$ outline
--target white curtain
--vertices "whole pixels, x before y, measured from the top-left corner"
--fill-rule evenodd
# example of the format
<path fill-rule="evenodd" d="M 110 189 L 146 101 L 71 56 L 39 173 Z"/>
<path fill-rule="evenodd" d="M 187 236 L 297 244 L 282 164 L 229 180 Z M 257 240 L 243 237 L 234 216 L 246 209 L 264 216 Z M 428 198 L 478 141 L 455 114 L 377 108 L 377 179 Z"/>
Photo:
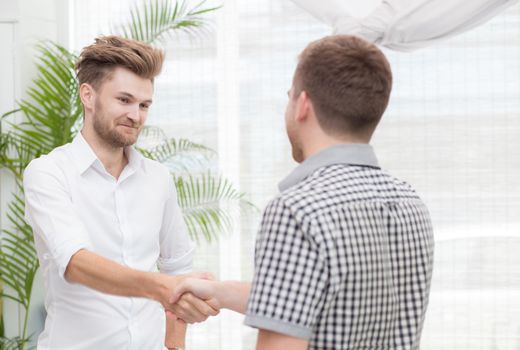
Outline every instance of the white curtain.
<path fill-rule="evenodd" d="M 358 1 L 353 0 L 291 0 L 320 20 L 333 27 L 334 33 L 359 35 L 370 41 L 394 50 L 407 51 L 428 46 L 440 40 L 454 36 L 473 28 L 485 22 L 506 8 L 518 2 L 518 0 L 377 0 Z"/>

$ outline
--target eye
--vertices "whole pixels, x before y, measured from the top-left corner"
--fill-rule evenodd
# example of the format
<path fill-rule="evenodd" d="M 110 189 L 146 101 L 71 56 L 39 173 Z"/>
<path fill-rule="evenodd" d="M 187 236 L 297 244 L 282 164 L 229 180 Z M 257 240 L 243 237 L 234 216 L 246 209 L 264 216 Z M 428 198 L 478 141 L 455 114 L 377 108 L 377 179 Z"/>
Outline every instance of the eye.
<path fill-rule="evenodd" d="M 118 97 L 118 100 L 126 104 L 127 103 L 129 103 L 129 99 L 125 97 Z"/>
<path fill-rule="evenodd" d="M 144 110 L 148 110 L 150 106 L 149 104 L 143 104 L 145 103 L 141 104 L 140 103 L 140 108 Z"/>

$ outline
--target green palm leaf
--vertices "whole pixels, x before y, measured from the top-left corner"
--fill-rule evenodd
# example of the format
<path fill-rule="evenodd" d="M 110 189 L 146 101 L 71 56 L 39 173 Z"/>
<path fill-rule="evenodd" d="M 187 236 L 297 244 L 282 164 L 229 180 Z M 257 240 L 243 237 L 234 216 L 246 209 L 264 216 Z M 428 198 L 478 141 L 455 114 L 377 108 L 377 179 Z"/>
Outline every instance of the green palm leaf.
<path fill-rule="evenodd" d="M 57 44 L 51 43 L 46 43 L 38 46 L 40 56 L 36 64 L 38 73 L 33 86 L 28 89 L 29 99 L 21 100 L 20 109 L 24 116 L 25 122 L 13 127 L 18 136 L 28 144 L 39 145 L 43 153 L 47 153 L 56 147 L 72 141 L 74 130 L 73 126 L 78 122 L 82 113 L 82 109 L 79 98 L 77 82 L 75 76 L 74 65 L 77 58 L 76 56 Z"/>
<path fill-rule="evenodd" d="M 0 241 L 0 280 L 11 287 L 16 293 L 16 295 L 11 295 L 1 294 L 4 296 L 18 301 L 28 310 L 34 277 L 39 265 L 33 241 L 33 236 L 31 228 L 24 219 L 24 199 L 20 195 L 15 195 L 13 199 L 8 205 L 7 216 L 11 229 L 4 229 L 2 237 Z M 21 192 L 21 184 L 19 181 L 16 185 Z"/>
<path fill-rule="evenodd" d="M 28 340 L 26 339 L 22 339 L 21 337 L 17 337 L 11 338 L 0 337 L 0 349 L 5 350 L 16 350 L 23 349 Z"/>
<path fill-rule="evenodd" d="M 9 294 L 4 291 L 0 293 L 0 297 L 15 301 L 23 307 L 25 314 L 28 315 L 34 279 L 39 266 L 36 251 L 34 246 L 32 229 L 26 222 L 24 218 L 24 200 L 22 195 L 15 194 L 12 201 L 8 204 L 7 217 L 11 229 L 3 229 L 0 244 L 0 280 L 4 286 L 9 286 L 13 291 Z M 21 337 L 11 338 L 12 339 L 0 338 L 0 344 L 2 349 L 23 349 L 29 338 L 26 336 L 27 316 L 24 318 L 24 330 Z M 17 184 L 18 193 L 22 193 L 22 186 L 19 178 Z"/>
<path fill-rule="evenodd" d="M 74 70 L 75 56 L 59 45 L 45 42 L 37 47 L 40 54 L 36 64 L 38 74 L 27 92 L 28 98 L 20 101 L 18 109 L 5 113 L 1 118 L 2 123 L 15 113 L 22 113 L 25 121 L 19 124 L 11 124 L 11 129 L 9 133 L 0 132 L 0 166 L 11 171 L 17 182 L 17 193 L 23 193 L 21 184 L 23 171 L 30 161 L 71 140 L 81 114 L 81 110 Z M 3 286 L 9 286 L 11 290 L 8 295 L 3 288 L 2 299 L 8 299 L 18 302 L 25 311 L 23 331 L 20 336 L 9 340 L 1 338 L 2 349 L 23 349 L 29 337 L 26 333 L 30 300 L 34 279 L 39 265 L 33 241 L 32 231 L 24 217 L 24 201 L 22 196 L 14 194 L 7 211 L 10 229 L 3 229 L 0 244 L 0 279 Z"/>
<path fill-rule="evenodd" d="M 170 36 L 175 32 L 182 31 L 192 35 L 205 26 L 208 22 L 202 16 L 219 8 L 220 7 L 212 7 L 204 8 L 205 0 L 202 1 L 192 7 L 188 7 L 188 0 L 180 0 L 173 3 L 169 0 L 156 0 L 154 1 L 144 2 L 140 7 L 136 5 L 130 10 L 131 21 L 118 30 L 123 36 L 148 43 L 153 43 L 161 41 Z"/>
<path fill-rule="evenodd" d="M 0 134 L 0 162 L 1 166 L 6 168 L 14 174 L 16 178 L 21 178 L 23 171 L 28 163 L 33 159 L 35 155 L 39 155 L 41 153 L 39 145 L 35 146 L 32 144 L 25 143 L 21 138 L 11 132 L 4 134 Z"/>
<path fill-rule="evenodd" d="M 187 176 L 174 178 L 178 199 L 190 236 L 199 242 L 201 234 L 209 242 L 218 237 L 218 233 L 229 231 L 233 225 L 233 215 L 232 208 L 237 207 L 242 210 L 249 209 L 254 207 L 251 203 L 244 199 L 244 194 L 236 190 L 231 182 L 227 179 L 221 176 L 208 173 L 198 176 Z"/>
<path fill-rule="evenodd" d="M 144 126 L 139 135 L 136 145 L 138 148 L 145 149 L 149 149 L 154 147 L 164 142 L 168 139 L 163 129 L 159 127 L 151 125 Z"/>
<path fill-rule="evenodd" d="M 164 163 L 170 170 L 178 175 L 182 173 L 187 174 L 197 172 L 205 172 L 211 165 L 211 160 L 216 153 L 210 148 L 201 144 L 193 142 L 187 139 L 178 139 L 172 138 L 168 139 L 164 131 L 158 127 L 150 126 L 143 129 L 139 137 L 138 146 L 138 150 L 146 157 Z"/>
<path fill-rule="evenodd" d="M 170 162 L 176 158 L 180 158 L 186 156 L 189 158 L 195 159 L 197 155 L 207 159 L 214 154 L 213 150 L 201 144 L 196 143 L 186 139 L 177 139 L 171 138 L 152 148 L 146 149 L 142 149 L 143 154 L 149 158 L 164 163 Z"/>

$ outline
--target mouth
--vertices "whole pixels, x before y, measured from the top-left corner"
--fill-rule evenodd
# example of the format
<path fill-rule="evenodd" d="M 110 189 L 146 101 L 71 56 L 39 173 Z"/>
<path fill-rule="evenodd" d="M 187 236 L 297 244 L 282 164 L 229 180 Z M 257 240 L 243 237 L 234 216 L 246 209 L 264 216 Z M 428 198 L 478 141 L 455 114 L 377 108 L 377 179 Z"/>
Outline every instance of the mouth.
<path fill-rule="evenodd" d="M 137 130 L 138 128 L 138 127 L 131 125 L 123 124 L 119 124 L 119 126 L 121 126 L 127 129 L 133 129 Z"/>

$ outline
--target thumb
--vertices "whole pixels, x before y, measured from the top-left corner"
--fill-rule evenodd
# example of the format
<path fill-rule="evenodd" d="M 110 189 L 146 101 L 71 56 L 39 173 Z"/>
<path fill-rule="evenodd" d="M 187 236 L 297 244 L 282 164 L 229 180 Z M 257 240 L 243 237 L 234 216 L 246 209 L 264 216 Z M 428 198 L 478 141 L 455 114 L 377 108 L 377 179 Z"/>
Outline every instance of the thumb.
<path fill-rule="evenodd" d="M 176 303 L 180 298 L 183 294 L 189 291 L 189 287 L 187 281 L 187 279 L 182 279 L 173 290 L 172 294 L 169 300 L 169 303 L 172 304 Z"/>

